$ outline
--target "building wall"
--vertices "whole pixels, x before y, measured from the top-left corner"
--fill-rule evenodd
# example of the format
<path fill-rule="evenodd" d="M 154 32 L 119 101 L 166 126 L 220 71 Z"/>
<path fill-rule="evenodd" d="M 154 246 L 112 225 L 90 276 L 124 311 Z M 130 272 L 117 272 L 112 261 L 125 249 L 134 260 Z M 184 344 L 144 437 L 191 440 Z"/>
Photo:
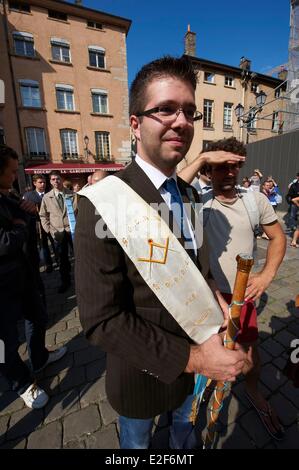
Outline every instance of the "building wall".
<path fill-rule="evenodd" d="M 12 31 L 19 31 L 33 33 L 36 59 L 17 56 L 11 56 L 14 70 L 19 112 L 25 149 L 26 145 L 24 131 L 25 127 L 44 127 L 49 157 L 54 162 L 62 162 L 62 154 L 59 130 L 64 128 L 77 129 L 79 158 L 84 157 L 84 136 L 89 136 L 90 164 L 95 154 L 95 131 L 106 131 L 110 133 L 111 157 L 117 161 L 128 160 L 130 153 L 130 139 L 128 115 L 128 97 L 126 47 L 126 34 L 124 28 L 112 24 L 105 24 L 103 30 L 87 28 L 86 18 L 68 15 L 68 22 L 49 19 L 47 9 L 31 5 L 31 15 L 7 10 L 10 47 L 10 52 L 14 53 Z M 16 124 L 16 113 L 13 105 L 9 67 L 4 66 L 1 73 L 6 85 L 6 103 L 0 114 L 5 132 L 7 144 L 21 151 Z M 26 109 L 22 107 L 18 79 L 29 79 L 39 81 L 42 109 Z M 75 112 L 57 111 L 55 84 L 73 85 L 74 90 Z M 57 63 L 51 59 L 51 37 L 63 38 L 70 42 L 71 64 Z M 91 88 L 99 88 L 108 91 L 108 116 L 92 115 Z M 88 45 L 96 45 L 106 49 L 106 70 L 89 68 Z M 1 64 L 8 63 L 6 51 L 1 47 Z M 0 33 L 2 38 L 4 34 L 1 21 Z M 55 4 L 51 7 L 55 10 Z"/>
<path fill-rule="evenodd" d="M 259 91 L 263 90 L 267 95 L 266 104 L 261 113 L 257 114 L 258 119 L 255 124 L 257 130 L 247 135 L 247 129 L 241 127 L 235 115 L 235 108 L 240 102 L 244 107 L 245 113 L 252 107 L 256 105 L 256 99 L 255 95 L 251 90 L 251 81 L 247 82 L 247 87 L 242 84 L 241 77 L 236 76 L 232 73 L 221 72 L 214 69 L 203 68 L 198 71 L 198 83 L 196 91 L 196 99 L 197 109 L 204 114 L 204 101 L 205 99 L 214 101 L 213 110 L 213 128 L 209 129 L 204 127 L 203 119 L 194 123 L 194 138 L 191 146 L 186 158 L 187 162 L 191 162 L 202 151 L 204 141 L 217 140 L 233 136 L 242 141 L 251 143 L 277 135 L 277 132 L 271 131 L 272 125 L 272 115 L 273 111 L 280 110 L 284 108 L 284 103 L 282 99 L 276 100 L 270 103 L 275 97 L 275 88 L 278 84 L 272 86 L 256 81 L 259 86 Z M 224 129 L 223 123 L 224 105 L 225 102 L 233 104 L 232 109 L 232 125 L 231 129 Z M 205 82 L 204 77 L 205 72 L 214 72 L 214 83 L 209 83 Z M 225 85 L 225 75 L 229 75 L 234 77 L 234 85 L 231 87 Z M 280 120 L 283 120 L 283 114 L 280 112 Z M 182 163 L 181 167 L 186 164 Z"/>

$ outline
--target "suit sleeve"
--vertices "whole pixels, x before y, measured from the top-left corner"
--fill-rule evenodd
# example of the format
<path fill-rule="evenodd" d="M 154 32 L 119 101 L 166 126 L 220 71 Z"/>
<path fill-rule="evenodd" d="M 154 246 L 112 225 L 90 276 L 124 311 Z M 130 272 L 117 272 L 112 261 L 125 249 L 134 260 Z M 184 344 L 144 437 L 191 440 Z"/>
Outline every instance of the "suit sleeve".
<path fill-rule="evenodd" d="M 76 290 L 81 322 L 87 339 L 107 352 L 121 357 L 134 367 L 140 370 L 146 369 L 159 378 L 162 382 L 171 383 L 184 371 L 189 358 L 190 346 L 187 339 L 177 336 L 153 323 L 143 318 L 135 312 L 132 296 L 133 286 L 127 275 L 127 258 L 117 241 L 112 238 L 101 239 L 96 237 L 95 226 L 100 217 L 95 215 L 95 208 L 88 199 L 81 197 L 76 227 L 75 240 L 75 270 Z"/>
<path fill-rule="evenodd" d="M 39 214 L 40 220 L 42 227 L 46 233 L 50 233 L 50 226 L 49 213 L 48 213 L 46 204 L 45 197 L 44 197 L 41 203 L 40 211 Z"/>

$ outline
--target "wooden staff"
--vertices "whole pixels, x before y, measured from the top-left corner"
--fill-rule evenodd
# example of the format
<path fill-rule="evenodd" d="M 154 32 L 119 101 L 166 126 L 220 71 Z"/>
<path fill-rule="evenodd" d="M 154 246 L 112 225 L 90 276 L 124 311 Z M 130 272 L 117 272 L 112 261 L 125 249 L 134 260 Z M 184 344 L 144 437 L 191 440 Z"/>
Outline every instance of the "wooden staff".
<path fill-rule="evenodd" d="M 224 346 L 232 351 L 235 347 L 235 342 L 240 326 L 240 315 L 241 309 L 244 303 L 244 299 L 249 275 L 252 266 L 254 262 L 252 256 L 241 254 L 236 257 L 237 263 L 237 270 L 230 309 L 229 321 L 224 341 Z M 228 387 L 228 383 L 222 381 L 218 381 L 214 390 L 210 411 L 210 420 L 207 428 L 207 432 L 204 444 L 204 448 L 212 448 L 214 441 L 216 423 L 221 409 L 225 391 Z"/>

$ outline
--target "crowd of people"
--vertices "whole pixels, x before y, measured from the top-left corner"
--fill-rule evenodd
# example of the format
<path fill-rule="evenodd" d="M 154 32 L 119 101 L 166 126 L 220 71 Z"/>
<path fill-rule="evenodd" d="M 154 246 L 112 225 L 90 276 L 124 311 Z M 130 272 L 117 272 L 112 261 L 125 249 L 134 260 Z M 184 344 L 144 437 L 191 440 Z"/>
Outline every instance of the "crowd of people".
<path fill-rule="evenodd" d="M 239 374 L 245 374 L 246 396 L 272 438 L 281 440 L 285 433 L 276 412 L 261 392 L 258 384 L 261 371 L 258 349 L 258 332 L 255 302 L 270 285 L 284 257 L 286 240 L 275 211 L 282 198 L 275 180 L 270 175 L 263 183 L 260 169 L 238 186 L 239 170 L 246 162 L 246 147 L 235 138 L 224 139 L 213 143 L 189 165 L 177 174 L 176 169 L 190 148 L 194 133 L 194 124 L 200 117 L 195 104 L 196 74 L 187 58 L 164 57 L 145 65 L 138 73 L 130 88 L 130 122 L 137 144 L 137 154 L 129 166 L 107 179 L 105 171 L 95 171 L 83 188 L 73 187 L 55 170 L 48 175 L 52 190 L 45 192 L 46 182 L 44 175 L 33 176 L 34 188 L 16 200 L 11 187 L 17 175 L 18 157 L 8 146 L 1 146 L 0 163 L 0 295 L 5 314 L 0 316 L 0 337 L 6 345 L 6 363 L 0 365 L 0 371 L 30 408 L 44 407 L 49 397 L 34 381 L 34 374 L 65 355 L 66 347 L 50 352 L 45 348 L 46 308 L 44 292 L 39 272 L 39 261 L 36 238 L 39 237 L 47 274 L 53 270 L 53 261 L 57 259 L 61 280 L 60 293 L 66 292 L 71 283 L 71 266 L 69 255 L 74 250 L 76 291 L 81 321 L 86 338 L 107 353 L 106 389 L 109 402 L 119 415 L 121 448 L 149 448 L 155 416 L 167 413 L 171 418 L 169 446 L 175 449 L 192 449 L 200 446 L 195 427 L 190 421 L 195 375 L 233 383 Z M 226 349 L 222 337 L 229 320 L 235 273 L 235 259 L 240 252 L 252 255 L 260 226 L 269 241 L 265 265 L 249 277 L 241 313 L 241 324 L 235 350 Z M 136 209 L 126 220 L 128 230 L 119 235 L 106 208 L 110 204 L 117 212 L 120 199 Z M 18 353 L 17 321 L 23 317 L 26 322 L 26 336 L 32 368 L 28 370 Z M 153 239 L 147 216 L 151 204 L 158 204 L 161 211 L 155 213 L 154 221 L 166 231 L 164 238 Z M 299 176 L 290 186 L 290 204 L 298 209 L 299 181 Z M 95 229 L 103 221 L 114 236 L 99 237 Z M 195 207 L 202 202 L 203 224 L 196 225 Z M 161 248 L 165 254 L 159 258 Z"/>

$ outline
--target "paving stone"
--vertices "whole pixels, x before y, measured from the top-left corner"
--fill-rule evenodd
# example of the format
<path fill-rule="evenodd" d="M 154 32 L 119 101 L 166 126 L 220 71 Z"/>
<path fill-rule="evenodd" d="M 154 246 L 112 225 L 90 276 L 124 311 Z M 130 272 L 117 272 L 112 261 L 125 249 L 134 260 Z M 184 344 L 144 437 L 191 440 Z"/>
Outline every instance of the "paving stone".
<path fill-rule="evenodd" d="M 260 418 L 254 410 L 251 410 L 242 417 L 242 421 L 239 423 L 242 428 L 246 433 L 253 444 L 256 448 L 262 448 L 268 444 L 270 440 L 270 436 L 264 427 L 261 423 Z"/>
<path fill-rule="evenodd" d="M 27 445 L 27 449 L 58 449 L 62 447 L 62 427 L 61 423 L 56 421 L 56 422 L 50 424 L 46 426 L 44 426 L 40 429 L 30 434 Z"/>
<path fill-rule="evenodd" d="M 48 328 L 47 333 L 47 335 L 59 332 L 66 330 L 67 326 L 67 325 L 66 321 L 59 321 L 50 328 Z"/>
<path fill-rule="evenodd" d="M 55 346 L 56 344 L 56 333 L 52 333 L 54 334 L 50 334 L 46 335 L 45 342 L 45 344 L 47 348 L 51 348 Z"/>
<path fill-rule="evenodd" d="M 286 305 L 278 301 L 274 301 L 276 302 L 271 303 L 268 308 L 271 314 L 279 315 L 279 317 L 285 317 L 289 316 L 289 313 L 286 307 Z"/>
<path fill-rule="evenodd" d="M 49 396 L 52 396 L 57 393 L 59 382 L 59 377 L 57 376 L 53 376 L 55 377 L 42 377 L 44 378 L 38 380 L 38 383 L 40 387 L 44 389 Z"/>
<path fill-rule="evenodd" d="M 277 394 L 271 398 L 271 403 L 276 411 L 280 419 L 280 420 L 284 426 L 289 426 L 295 423 L 296 423 L 299 418 L 299 413 L 298 411 L 286 397 L 279 393 Z"/>
<path fill-rule="evenodd" d="M 278 358 L 276 358 L 273 362 L 274 367 L 275 366 L 282 371 L 283 371 L 285 367 L 287 362 L 286 359 L 285 359 L 281 357 Z"/>
<path fill-rule="evenodd" d="M 63 439 L 64 443 L 71 441 L 78 440 L 82 436 L 86 434 L 90 435 L 96 431 L 101 427 L 101 421 L 98 409 L 96 405 L 92 405 L 87 408 L 85 408 L 69 415 L 64 419 L 63 424 L 64 432 Z"/>
<path fill-rule="evenodd" d="M 104 425 L 106 426 L 118 420 L 118 415 L 114 409 L 111 406 L 107 400 L 104 401 L 99 404 L 100 411 Z"/>
<path fill-rule="evenodd" d="M 296 408 L 299 409 L 299 395 L 298 388 L 295 388 L 290 381 L 287 381 L 280 389 L 279 391 L 288 399 L 289 399 Z M 298 421 L 299 423 L 299 418 Z"/>
<path fill-rule="evenodd" d="M 270 360 L 273 360 L 273 357 L 269 354 L 261 347 L 259 347 L 259 353 L 261 364 L 263 365 L 272 361 Z"/>
<path fill-rule="evenodd" d="M 7 434 L 7 440 L 12 440 L 21 437 L 25 437 L 29 435 L 41 425 L 43 421 L 43 414 L 42 410 L 32 410 L 26 407 L 25 409 L 12 414 L 11 419 L 9 423 L 9 428 Z"/>
<path fill-rule="evenodd" d="M 72 389 L 86 382 L 85 371 L 83 366 L 79 367 L 74 367 L 67 370 L 62 371 L 59 375 L 59 378 L 60 382 L 59 387 L 61 392 L 71 389 Z"/>
<path fill-rule="evenodd" d="M 63 417 L 68 415 L 68 414 L 76 412 L 80 409 L 79 394 L 77 390 L 72 390 L 53 396 L 45 408 L 45 418 L 44 422 L 47 424 L 54 421 L 58 420 Z"/>
<path fill-rule="evenodd" d="M 0 416 L 13 413 L 20 410 L 25 407 L 25 405 L 22 399 L 18 397 L 18 396 L 15 392 L 9 391 L 0 395 Z"/>
<path fill-rule="evenodd" d="M 63 448 L 70 449 L 84 449 L 85 447 L 85 445 L 84 440 L 74 440 L 76 441 L 71 441 L 67 443 L 63 446 Z"/>
<path fill-rule="evenodd" d="M 231 424 L 235 422 L 246 410 L 246 409 L 239 400 L 237 400 L 235 396 L 233 394 L 229 394 L 224 400 L 223 403 L 223 407 L 219 416 L 219 421 L 226 426 Z"/>
<path fill-rule="evenodd" d="M 97 347 L 89 347 L 89 348 L 83 351 L 79 351 L 74 353 L 74 362 L 76 366 L 79 366 L 84 364 L 88 364 L 94 361 L 99 361 L 105 358 L 105 353 L 101 351 L 101 349 Z"/>
<path fill-rule="evenodd" d="M 273 364 L 267 364 L 262 370 L 260 379 L 271 391 L 275 391 L 285 383 L 287 379 L 281 372 L 281 371 L 273 366 Z"/>
<path fill-rule="evenodd" d="M 270 322 L 270 326 L 272 330 L 272 334 L 274 335 L 279 331 L 285 328 L 285 323 L 278 318 L 279 317 L 273 316 L 272 317 Z"/>
<path fill-rule="evenodd" d="M 67 352 L 60 360 L 50 364 L 44 369 L 43 373 L 45 377 L 48 377 L 56 375 L 63 371 L 63 370 L 71 368 L 73 365 L 73 354 L 68 351 Z"/>
<path fill-rule="evenodd" d="M 261 348 L 265 349 L 271 356 L 275 357 L 279 356 L 284 352 L 285 348 L 283 348 L 281 344 L 275 341 L 271 338 L 269 338 L 261 344 Z"/>
<path fill-rule="evenodd" d="M 10 390 L 10 389 L 8 381 L 2 376 L 0 374 L 0 398 L 1 396 L 4 392 L 6 392 Z"/>
<path fill-rule="evenodd" d="M 11 416 L 7 415 L 0 418 L 0 444 L 2 444 L 3 443 L 5 439 L 5 435 L 7 430 L 8 424 L 10 417 Z"/>
<path fill-rule="evenodd" d="M 98 431 L 85 438 L 86 448 L 91 449 L 119 449 L 119 441 L 117 431 L 115 425 L 111 425 L 103 430 Z"/>
<path fill-rule="evenodd" d="M 85 407 L 89 405 L 91 403 L 98 403 L 106 399 L 105 380 L 104 376 L 100 378 L 95 382 L 91 382 L 84 385 L 80 390 L 80 401 L 81 407 Z"/>
<path fill-rule="evenodd" d="M 276 334 L 275 338 L 275 342 L 276 341 L 280 343 L 286 348 L 290 348 L 292 340 L 297 338 L 294 335 L 289 332 L 285 330 L 283 330 Z"/>
<path fill-rule="evenodd" d="M 104 374 L 106 370 L 106 360 L 107 359 L 103 358 L 102 359 L 95 361 L 90 364 L 89 363 L 86 367 L 86 376 L 88 381 L 92 381 L 104 375 Z"/>
<path fill-rule="evenodd" d="M 73 328 L 68 330 L 57 332 L 56 335 L 56 342 L 58 343 L 62 343 L 67 342 L 71 339 L 77 336 L 79 332 L 79 329 L 77 328 Z"/>
<path fill-rule="evenodd" d="M 222 432 L 218 439 L 217 445 L 217 449 L 254 449 L 256 448 L 253 442 L 239 425 L 240 424 L 232 424 L 226 428 Z M 225 432 L 225 435 L 221 434 Z"/>
<path fill-rule="evenodd" d="M 75 328 L 79 328 L 80 331 L 82 331 L 82 326 L 80 321 L 78 317 L 77 317 L 73 319 L 68 321 L 67 324 L 67 329 Z"/>
<path fill-rule="evenodd" d="M 286 434 L 284 440 L 279 442 L 275 441 L 275 445 L 277 449 L 299 449 L 299 430 L 298 423 L 291 426 L 291 427 L 286 430 Z"/>

